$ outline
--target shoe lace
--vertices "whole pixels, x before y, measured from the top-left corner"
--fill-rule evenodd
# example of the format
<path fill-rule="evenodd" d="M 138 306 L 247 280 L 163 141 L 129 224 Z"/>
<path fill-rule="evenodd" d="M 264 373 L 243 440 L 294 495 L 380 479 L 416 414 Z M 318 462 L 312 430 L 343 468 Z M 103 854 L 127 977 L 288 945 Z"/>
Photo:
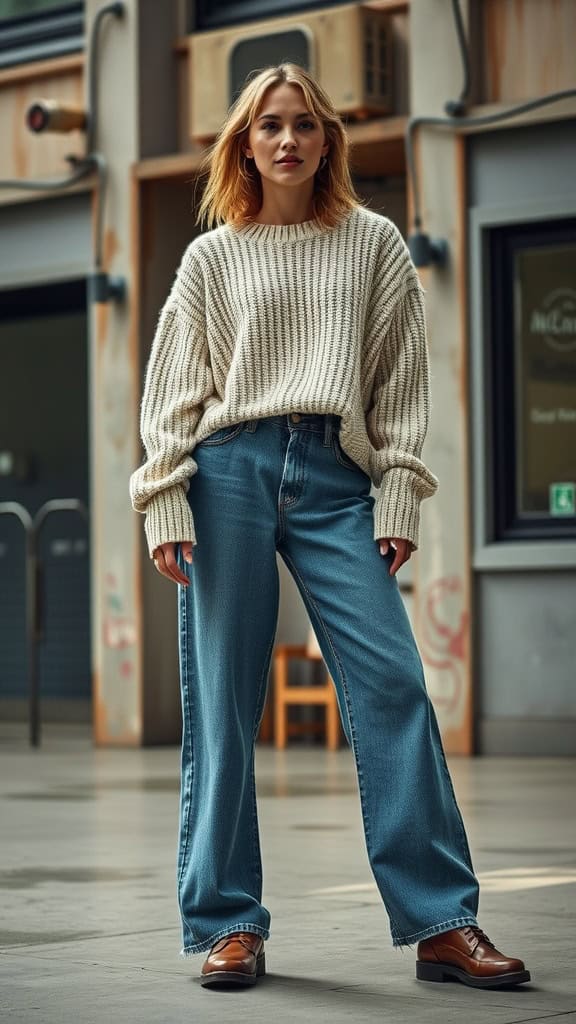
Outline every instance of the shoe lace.
<path fill-rule="evenodd" d="M 495 949 L 496 947 L 483 930 L 478 926 L 468 926 L 463 927 L 463 932 L 468 939 L 471 940 L 476 937 L 480 941 L 484 942 L 491 947 Z"/>

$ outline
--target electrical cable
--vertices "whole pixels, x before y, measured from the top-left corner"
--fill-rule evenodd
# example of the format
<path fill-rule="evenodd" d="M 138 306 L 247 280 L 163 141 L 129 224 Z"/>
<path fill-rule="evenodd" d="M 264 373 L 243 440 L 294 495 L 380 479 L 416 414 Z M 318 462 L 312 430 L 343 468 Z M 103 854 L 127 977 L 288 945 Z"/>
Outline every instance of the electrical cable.
<path fill-rule="evenodd" d="M 426 116 L 410 118 L 408 122 L 405 135 L 406 155 L 412 189 L 414 212 L 414 227 L 421 228 L 419 187 L 413 152 L 413 135 L 416 128 L 423 124 L 455 127 L 455 123 L 459 126 L 465 126 L 493 124 L 509 119 L 514 116 L 572 96 L 576 96 L 576 87 L 549 94 L 532 101 L 510 108 L 505 111 L 495 114 L 468 118 L 458 118 L 456 122 L 453 118 L 431 117 Z"/>
<path fill-rule="evenodd" d="M 448 117 L 416 116 L 408 119 L 405 134 L 405 146 L 408 175 L 408 183 L 412 191 L 414 218 L 414 227 L 418 232 L 421 227 L 419 183 L 414 158 L 414 132 L 420 125 L 450 126 L 453 130 L 455 125 L 464 127 L 494 124 L 507 120 L 515 116 L 576 95 L 576 87 L 555 92 L 497 113 L 475 117 L 462 117 L 459 112 L 464 109 L 463 100 L 469 90 L 469 55 L 465 35 L 459 0 L 451 0 L 464 69 L 464 83 L 459 100 L 446 102 L 445 109 L 453 115 Z"/>
<path fill-rule="evenodd" d="M 98 178 L 96 221 L 96 228 L 94 244 L 94 265 L 97 273 L 102 273 L 105 201 L 108 180 L 107 163 L 104 155 L 94 150 L 98 104 L 97 75 L 98 46 L 101 22 L 108 13 L 120 18 L 124 14 L 125 4 L 118 0 L 103 6 L 98 10 L 92 23 L 88 49 L 88 104 L 86 138 L 86 152 L 81 158 L 73 155 L 65 157 L 71 165 L 76 168 L 68 177 L 49 179 L 0 179 L 0 188 L 28 191 L 56 191 L 66 189 L 96 171 Z"/>
<path fill-rule="evenodd" d="M 465 108 L 465 101 L 468 96 L 470 89 L 470 65 L 463 20 L 461 10 L 459 4 L 459 0 L 452 0 L 453 13 L 456 25 L 457 36 L 463 65 L 464 81 L 458 101 L 450 101 L 445 107 L 446 111 L 453 112 L 455 116 Z"/>
<path fill-rule="evenodd" d="M 98 100 L 97 78 L 98 62 L 98 52 L 100 37 L 100 26 L 103 19 L 106 15 L 111 14 L 118 18 L 123 16 L 126 4 L 119 2 L 111 2 L 99 9 L 94 18 L 92 25 L 88 49 L 88 109 L 86 143 L 87 152 L 91 153 L 95 147 L 95 137 L 97 126 Z"/>
<path fill-rule="evenodd" d="M 44 180 L 40 179 L 27 180 L 19 179 L 0 179 L 0 188 L 36 191 L 56 190 L 63 189 L 81 180 L 94 171 L 94 162 L 92 157 L 85 157 L 81 158 L 71 157 L 66 157 L 71 163 L 75 163 L 79 166 L 71 175 L 65 178 L 57 179 L 48 179 Z"/>

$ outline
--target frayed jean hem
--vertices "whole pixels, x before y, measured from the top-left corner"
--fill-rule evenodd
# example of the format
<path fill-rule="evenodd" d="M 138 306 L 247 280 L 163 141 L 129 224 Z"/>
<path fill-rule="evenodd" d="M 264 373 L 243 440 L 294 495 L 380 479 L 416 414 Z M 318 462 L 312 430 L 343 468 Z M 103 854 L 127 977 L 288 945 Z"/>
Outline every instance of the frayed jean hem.
<path fill-rule="evenodd" d="M 406 946 L 410 947 L 421 941 L 443 932 L 467 926 L 478 926 L 478 922 L 476 918 L 472 916 L 466 916 L 431 926 L 419 932 L 406 936 L 401 937 L 396 935 L 392 935 L 393 945 L 396 948 Z"/>
<path fill-rule="evenodd" d="M 180 952 L 181 957 L 186 958 L 195 954 L 209 949 L 220 939 L 233 932 L 249 932 L 260 936 L 265 940 L 269 938 L 270 934 L 269 930 L 257 925 L 249 923 L 237 923 L 215 933 L 207 939 L 200 942 L 187 945 L 182 948 Z"/>

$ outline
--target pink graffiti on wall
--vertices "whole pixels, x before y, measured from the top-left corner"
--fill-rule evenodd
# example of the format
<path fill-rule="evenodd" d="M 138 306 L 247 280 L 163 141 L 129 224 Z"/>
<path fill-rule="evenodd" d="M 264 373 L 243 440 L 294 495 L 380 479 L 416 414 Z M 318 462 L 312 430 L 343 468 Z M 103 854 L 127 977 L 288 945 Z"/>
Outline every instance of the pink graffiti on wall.
<path fill-rule="evenodd" d="M 107 572 L 105 578 L 106 589 L 105 600 L 106 608 L 103 625 L 103 637 L 106 647 L 123 653 L 119 665 L 120 674 L 126 679 L 133 673 L 133 663 L 126 650 L 134 646 L 136 639 L 134 623 L 124 613 L 123 603 L 116 575 L 111 572 Z"/>
<path fill-rule="evenodd" d="M 425 588 L 421 615 L 419 621 L 419 645 L 424 663 L 444 674 L 444 679 L 448 685 L 440 692 L 434 695 L 434 703 L 449 712 L 453 712 L 461 699 L 464 683 L 463 670 L 466 657 L 466 647 L 469 619 L 469 612 L 462 607 L 464 587 L 461 580 L 454 575 L 436 579 Z"/>

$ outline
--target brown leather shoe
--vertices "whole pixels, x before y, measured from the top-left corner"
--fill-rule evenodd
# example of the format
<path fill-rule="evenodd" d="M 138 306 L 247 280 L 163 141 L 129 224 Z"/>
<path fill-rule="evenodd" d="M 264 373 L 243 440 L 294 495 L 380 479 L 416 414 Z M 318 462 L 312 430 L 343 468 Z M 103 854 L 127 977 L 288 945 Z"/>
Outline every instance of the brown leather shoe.
<path fill-rule="evenodd" d="M 470 986 L 481 988 L 492 988 L 515 985 L 530 981 L 531 977 L 522 960 L 510 958 L 499 952 L 479 926 L 467 926 L 440 933 L 420 942 L 417 949 L 416 978 L 422 981 L 443 982 L 455 978 Z"/>
<path fill-rule="evenodd" d="M 216 986 L 220 984 L 251 985 L 256 983 L 257 977 L 265 974 L 264 939 L 258 934 L 247 932 L 234 932 L 218 940 L 212 947 L 201 969 L 201 986 Z"/>

